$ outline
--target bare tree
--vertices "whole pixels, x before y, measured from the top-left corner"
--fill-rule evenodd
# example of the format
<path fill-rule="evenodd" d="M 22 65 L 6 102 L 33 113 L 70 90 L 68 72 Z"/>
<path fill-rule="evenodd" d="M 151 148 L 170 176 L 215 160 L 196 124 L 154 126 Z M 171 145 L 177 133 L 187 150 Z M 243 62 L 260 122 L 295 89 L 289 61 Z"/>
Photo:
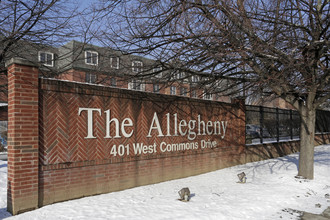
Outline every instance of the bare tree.
<path fill-rule="evenodd" d="M 96 21 L 97 13 L 90 9 L 87 3 L 83 5 L 79 5 L 80 1 L 72 0 L 68 1 L 52 0 L 39 0 L 35 1 L 25 0 L 5 0 L 0 2 L 0 94 L 0 101 L 6 101 L 7 89 L 7 70 L 5 67 L 5 62 L 12 57 L 19 57 L 42 66 L 41 71 L 46 74 L 53 76 L 60 73 L 70 65 L 66 60 L 70 53 L 74 53 L 76 57 L 83 51 L 82 47 L 76 49 L 79 51 L 66 50 L 64 45 L 71 40 L 78 40 L 85 43 L 89 43 L 98 27 L 94 22 Z M 42 65 L 46 58 L 52 65 Z M 39 51 L 48 52 L 48 58 L 46 53 L 40 55 Z M 57 51 L 62 46 L 60 56 Z M 62 51 L 68 51 L 67 53 Z"/>
<path fill-rule="evenodd" d="M 15 0 L 7 0 L 0 3 L 0 13 L 1 17 L 0 24 L 0 37 L 1 43 L 0 58 L 0 62 L 4 61 L 8 55 L 16 54 L 20 51 L 17 47 L 22 46 L 18 43 L 21 41 L 45 45 L 49 45 L 53 46 L 62 42 L 70 37 L 78 37 L 75 31 L 76 26 L 74 26 L 72 20 L 77 14 L 77 7 L 72 2 L 62 3 L 58 0 L 43 0 L 37 1 Z"/>
<path fill-rule="evenodd" d="M 214 89 L 221 89 L 216 82 L 223 79 L 229 79 L 235 86 L 237 92 L 244 89 L 253 92 L 263 92 L 270 93 L 285 100 L 299 111 L 301 118 L 301 124 L 299 170 L 298 175 L 309 179 L 313 179 L 315 120 L 316 109 L 330 99 L 329 44 L 330 7 L 329 0 L 185 0 L 178 1 L 168 0 L 163 1 L 145 0 L 106 1 L 99 9 L 103 14 L 104 18 L 108 18 L 107 23 L 103 20 L 105 27 L 100 33 L 99 38 L 102 42 L 132 53 L 138 53 L 154 59 L 161 63 L 168 69 L 183 71 L 192 75 L 204 76 L 208 78 L 207 84 L 212 84 Z"/>

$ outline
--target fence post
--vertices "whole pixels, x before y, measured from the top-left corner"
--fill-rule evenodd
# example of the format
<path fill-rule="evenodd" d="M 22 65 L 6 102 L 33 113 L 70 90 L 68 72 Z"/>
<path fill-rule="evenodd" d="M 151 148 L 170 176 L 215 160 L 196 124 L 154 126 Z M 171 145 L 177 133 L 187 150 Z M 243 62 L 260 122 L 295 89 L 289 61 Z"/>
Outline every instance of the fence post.
<path fill-rule="evenodd" d="M 260 143 L 263 143 L 263 128 L 264 114 L 263 106 L 260 106 Z"/>
<path fill-rule="evenodd" d="M 30 210 L 38 208 L 38 148 L 39 141 L 38 114 L 38 68 L 34 65 L 25 60 L 17 58 L 13 58 L 5 65 L 8 69 L 8 173 L 7 196 L 7 210 L 14 215 Z"/>
<path fill-rule="evenodd" d="M 292 141 L 293 137 L 293 122 L 292 109 L 290 109 L 290 138 Z"/>
<path fill-rule="evenodd" d="M 276 128 L 277 142 L 279 142 L 279 110 L 277 106 L 276 108 Z"/>

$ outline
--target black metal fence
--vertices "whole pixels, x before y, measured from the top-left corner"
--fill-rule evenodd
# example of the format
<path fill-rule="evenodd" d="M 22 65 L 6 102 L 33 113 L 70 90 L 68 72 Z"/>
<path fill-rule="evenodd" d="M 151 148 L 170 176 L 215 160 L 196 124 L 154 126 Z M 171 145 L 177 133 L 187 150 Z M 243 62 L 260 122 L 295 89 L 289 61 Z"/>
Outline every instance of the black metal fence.
<path fill-rule="evenodd" d="M 300 117 L 298 112 L 293 110 L 275 108 L 271 108 L 260 106 L 246 106 L 246 144 L 253 144 L 284 141 L 291 140 L 298 140 L 300 135 Z M 325 133 L 330 132 L 330 111 L 324 111 L 318 110 L 316 118 L 316 133 Z"/>

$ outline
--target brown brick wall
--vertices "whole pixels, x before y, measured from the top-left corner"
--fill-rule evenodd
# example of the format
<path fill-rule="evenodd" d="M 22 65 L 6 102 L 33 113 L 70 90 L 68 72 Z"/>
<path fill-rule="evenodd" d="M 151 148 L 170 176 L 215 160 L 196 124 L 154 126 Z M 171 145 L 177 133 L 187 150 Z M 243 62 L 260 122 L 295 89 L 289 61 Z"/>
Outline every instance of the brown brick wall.
<path fill-rule="evenodd" d="M 240 163 L 244 160 L 243 154 L 245 137 L 244 122 L 245 115 L 238 105 L 235 105 L 154 94 L 96 86 L 92 86 L 52 80 L 43 80 L 41 82 L 40 100 L 41 100 L 40 116 L 42 120 L 40 124 L 40 157 L 41 169 L 39 205 L 43 205 L 79 197 L 124 189 L 207 172 Z M 156 137 L 157 133 L 154 129 L 150 138 L 146 137 L 156 111 L 164 134 L 167 130 L 167 113 L 170 113 L 171 123 L 170 129 L 171 133 L 175 132 L 173 113 L 177 115 L 178 120 L 196 120 L 199 114 L 203 122 L 212 121 L 220 121 L 227 122 L 226 134 L 223 139 L 218 135 L 197 136 L 195 140 L 188 140 L 186 136 L 174 136 Z M 125 128 L 127 133 L 134 132 L 131 138 L 111 138 L 105 139 L 105 112 L 109 108 L 111 118 L 117 118 L 120 122 L 129 117 L 133 122 L 133 126 Z M 96 138 L 86 140 L 87 132 L 87 111 L 82 111 L 79 117 L 78 113 L 79 107 L 99 108 L 102 115 L 94 111 L 93 134 Z M 168 152 L 160 152 L 165 148 L 163 143 L 183 143 L 198 144 L 197 149 Z M 135 154 L 133 145 L 137 143 L 144 143 L 158 152 Z M 127 147 L 123 156 L 114 156 L 110 154 L 114 145 L 118 146 L 122 144 L 130 147 L 127 156 Z M 204 141 L 218 141 L 217 147 L 202 149 L 200 144 Z M 111 124 L 110 136 L 114 136 L 115 127 Z"/>

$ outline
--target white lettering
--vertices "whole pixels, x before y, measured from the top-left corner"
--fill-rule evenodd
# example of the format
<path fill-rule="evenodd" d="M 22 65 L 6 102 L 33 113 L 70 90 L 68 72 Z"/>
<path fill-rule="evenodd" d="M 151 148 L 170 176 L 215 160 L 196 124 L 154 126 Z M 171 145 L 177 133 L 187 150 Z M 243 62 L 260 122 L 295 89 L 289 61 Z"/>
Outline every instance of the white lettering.
<path fill-rule="evenodd" d="M 119 133 L 119 120 L 116 118 L 112 118 L 110 121 L 110 114 L 111 114 L 110 110 L 106 110 L 108 111 L 105 111 L 106 115 L 106 134 L 105 138 L 112 138 L 112 136 L 110 136 L 110 123 L 114 122 L 115 124 L 115 130 L 116 136 L 115 134 L 114 138 L 119 138 L 121 137 Z"/>
<path fill-rule="evenodd" d="M 86 135 L 85 139 L 96 138 L 93 134 L 93 111 L 97 111 L 101 117 L 101 109 L 95 108 L 79 108 L 78 112 L 78 116 L 80 116 L 81 112 L 86 110 L 87 112 L 87 137 Z"/>
<path fill-rule="evenodd" d="M 216 135 L 220 135 L 221 133 L 221 122 L 219 121 L 215 121 L 214 124 L 214 134 Z M 217 129 L 218 127 L 218 131 L 217 133 Z"/>
<path fill-rule="evenodd" d="M 213 131 L 213 129 L 212 122 L 210 121 L 208 121 L 206 126 L 206 130 L 208 135 L 212 135 Z M 211 129 L 211 130 L 208 129 L 212 128 Z"/>
<path fill-rule="evenodd" d="M 179 124 L 179 132 L 181 135 L 182 136 L 186 135 L 187 131 L 188 130 L 182 131 L 182 126 L 184 129 L 187 125 L 187 122 L 185 120 L 181 120 Z"/>
<path fill-rule="evenodd" d="M 157 152 L 156 147 L 156 143 L 155 143 L 152 145 L 145 145 L 142 143 L 133 143 L 133 147 L 134 153 L 135 155 L 139 154 L 137 155 L 144 154 L 150 154 L 155 153 Z"/>
<path fill-rule="evenodd" d="M 177 129 L 177 115 L 175 112 L 174 117 L 174 136 L 178 136 Z"/>
<path fill-rule="evenodd" d="M 188 133 L 188 140 L 194 140 L 196 137 L 196 132 L 194 132 L 195 127 L 196 123 L 196 120 L 190 120 L 188 124 L 188 130 L 189 128 Z"/>
<path fill-rule="evenodd" d="M 205 122 L 200 120 L 202 119 L 201 118 L 199 114 L 198 117 L 198 135 L 207 135 L 205 133 Z M 203 126 L 203 133 L 201 134 L 201 126 Z"/>
<path fill-rule="evenodd" d="M 149 129 L 149 131 L 147 137 L 151 137 L 151 132 L 153 129 L 157 129 L 158 133 L 158 137 L 162 137 L 164 136 L 161 129 L 158 117 L 156 112 L 155 112 L 153 117 L 151 125 Z M 156 124 L 155 126 L 153 125 Z"/>
<path fill-rule="evenodd" d="M 223 135 L 220 137 L 223 139 L 225 137 L 227 125 L 227 121 L 221 121 L 222 126 L 223 130 Z"/>
<path fill-rule="evenodd" d="M 133 125 L 133 123 L 131 119 L 129 118 L 125 118 L 122 123 L 121 127 L 121 131 L 124 136 L 124 137 L 128 138 L 132 136 L 133 132 L 133 131 L 132 129 L 130 133 L 128 133 L 126 132 L 125 127 L 132 127 Z M 125 123 L 126 122 L 128 123 Z"/>

